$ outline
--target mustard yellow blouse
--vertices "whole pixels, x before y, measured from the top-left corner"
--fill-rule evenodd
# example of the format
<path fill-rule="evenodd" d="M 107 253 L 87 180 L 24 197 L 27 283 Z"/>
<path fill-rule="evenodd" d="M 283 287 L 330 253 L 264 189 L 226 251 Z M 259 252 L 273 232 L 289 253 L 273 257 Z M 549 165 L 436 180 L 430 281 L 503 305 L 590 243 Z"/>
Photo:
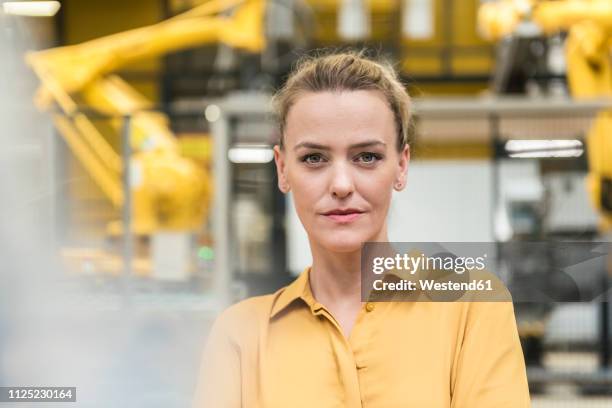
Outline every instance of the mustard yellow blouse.
<path fill-rule="evenodd" d="M 343 335 L 339 325 L 327 309 L 313 298 L 309 283 L 309 266 L 294 282 L 272 294 L 246 299 L 226 309 L 214 322 L 203 354 L 193 408 L 302 408 L 400 408 L 443 408 L 521 408 L 531 406 L 523 356 L 511 302 L 373 302 L 364 304 L 348 339 Z"/>

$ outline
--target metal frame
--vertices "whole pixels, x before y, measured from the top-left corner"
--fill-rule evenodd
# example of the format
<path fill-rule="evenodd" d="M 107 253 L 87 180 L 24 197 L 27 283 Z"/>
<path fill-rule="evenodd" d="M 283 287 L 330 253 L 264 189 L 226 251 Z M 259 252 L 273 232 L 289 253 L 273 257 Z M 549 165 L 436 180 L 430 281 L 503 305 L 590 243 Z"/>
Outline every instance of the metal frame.
<path fill-rule="evenodd" d="M 233 257 L 231 253 L 230 220 L 231 187 L 232 175 L 231 165 L 228 159 L 228 151 L 232 141 L 232 122 L 235 117 L 241 115 L 249 115 L 266 116 L 271 114 L 269 94 L 251 93 L 234 93 L 219 102 L 221 113 L 219 119 L 211 123 L 211 131 L 214 145 L 213 152 L 214 186 L 215 190 L 213 202 L 213 229 L 215 250 L 213 284 L 213 288 L 218 307 L 222 309 L 230 305 L 234 300 L 232 294 L 233 266 Z"/>

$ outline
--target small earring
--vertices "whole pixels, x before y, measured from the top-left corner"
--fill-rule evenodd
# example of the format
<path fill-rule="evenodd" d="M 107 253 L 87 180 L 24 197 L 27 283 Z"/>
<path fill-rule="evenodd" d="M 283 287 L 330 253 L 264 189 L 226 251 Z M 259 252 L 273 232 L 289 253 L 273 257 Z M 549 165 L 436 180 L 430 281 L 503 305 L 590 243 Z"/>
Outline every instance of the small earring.
<path fill-rule="evenodd" d="M 401 182 L 397 182 L 399 183 L 395 183 L 397 184 L 395 185 L 397 189 L 400 189 L 401 188 L 403 184 Z"/>

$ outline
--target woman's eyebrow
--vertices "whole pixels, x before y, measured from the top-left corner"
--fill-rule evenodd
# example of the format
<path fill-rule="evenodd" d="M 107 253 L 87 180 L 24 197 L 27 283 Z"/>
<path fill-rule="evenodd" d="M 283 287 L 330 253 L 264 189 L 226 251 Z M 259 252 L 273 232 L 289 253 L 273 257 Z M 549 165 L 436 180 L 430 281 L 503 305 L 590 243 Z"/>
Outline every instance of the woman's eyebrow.
<path fill-rule="evenodd" d="M 300 148 L 309 148 L 323 150 L 330 150 L 329 147 L 321 144 L 310 142 L 302 142 L 297 144 L 294 148 L 294 150 L 298 150 Z M 349 148 L 352 149 L 357 148 L 370 147 L 375 145 L 379 145 L 386 146 L 386 143 L 379 140 L 370 140 L 350 145 Z"/>
<path fill-rule="evenodd" d="M 357 148 L 369 147 L 377 145 L 387 146 L 385 145 L 387 144 L 382 141 L 378 140 L 368 140 L 370 141 L 366 141 L 355 144 L 349 146 L 350 149 Z"/>
<path fill-rule="evenodd" d="M 327 146 L 311 142 L 302 142 L 297 144 L 294 148 L 294 150 L 298 150 L 300 148 L 309 148 L 323 150 L 329 150 L 331 149 Z"/>

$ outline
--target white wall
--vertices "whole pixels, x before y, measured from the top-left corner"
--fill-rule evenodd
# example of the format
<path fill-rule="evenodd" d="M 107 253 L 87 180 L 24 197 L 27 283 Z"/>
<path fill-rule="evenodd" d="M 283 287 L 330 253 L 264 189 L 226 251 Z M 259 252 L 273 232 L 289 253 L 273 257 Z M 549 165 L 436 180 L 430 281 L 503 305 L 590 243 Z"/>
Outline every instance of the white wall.
<path fill-rule="evenodd" d="M 400 193 L 396 193 L 389 214 L 389 240 L 399 242 L 439 242 L 488 241 L 492 240 L 491 221 L 491 190 L 492 164 L 485 160 L 439 161 L 413 162 L 409 168 L 407 188 Z"/>

